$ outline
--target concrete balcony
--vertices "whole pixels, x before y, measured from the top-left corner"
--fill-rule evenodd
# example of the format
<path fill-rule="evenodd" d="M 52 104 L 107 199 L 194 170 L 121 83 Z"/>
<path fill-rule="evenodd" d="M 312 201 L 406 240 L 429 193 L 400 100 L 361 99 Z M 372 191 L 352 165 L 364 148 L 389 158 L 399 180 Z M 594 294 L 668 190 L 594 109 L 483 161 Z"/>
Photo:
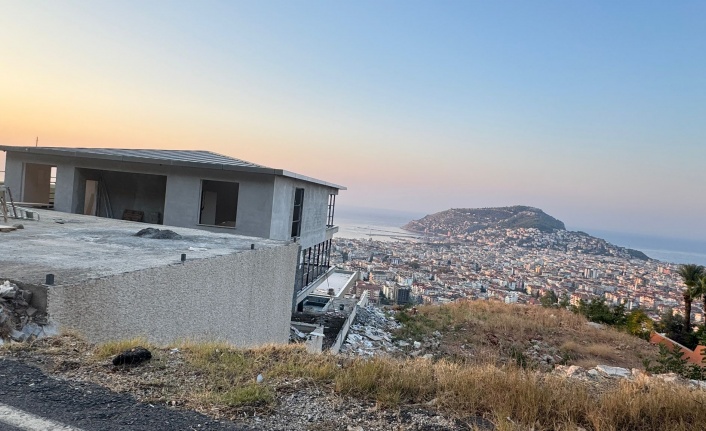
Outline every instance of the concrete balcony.
<path fill-rule="evenodd" d="M 334 234 L 335 234 L 339 231 L 339 227 L 335 225 L 328 225 L 326 229 L 325 235 L 325 240 L 327 241 L 333 238 Z"/>

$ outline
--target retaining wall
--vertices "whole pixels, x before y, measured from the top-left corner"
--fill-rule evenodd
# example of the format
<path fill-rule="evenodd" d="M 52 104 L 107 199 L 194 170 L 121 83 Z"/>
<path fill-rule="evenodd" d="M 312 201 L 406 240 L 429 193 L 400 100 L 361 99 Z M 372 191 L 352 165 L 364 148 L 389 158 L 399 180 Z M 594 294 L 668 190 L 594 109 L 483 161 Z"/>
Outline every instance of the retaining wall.
<path fill-rule="evenodd" d="M 247 251 L 221 256 L 135 271 L 74 284 L 53 287 L 48 290 L 47 307 L 50 317 L 61 328 L 72 328 L 78 330 L 92 343 L 143 336 L 152 343 L 167 344 L 181 339 L 220 340 L 246 347 L 272 343 L 288 343 L 291 305 L 298 247 L 295 243 L 278 247 Z"/>
<path fill-rule="evenodd" d="M 355 319 L 359 308 L 364 307 L 368 305 L 368 293 L 369 292 L 365 291 L 351 313 L 346 320 L 338 335 L 336 340 L 332 346 L 329 350 L 331 353 L 335 354 L 339 353 L 340 349 L 345 341 L 349 330 L 351 325 Z"/>
<path fill-rule="evenodd" d="M 670 349 L 674 349 L 674 346 L 678 346 L 682 353 L 682 358 L 691 363 L 703 366 L 705 364 L 704 359 L 706 356 L 706 346 L 699 345 L 693 350 L 690 349 L 659 333 L 652 333 L 650 339 L 650 343 L 655 344 L 661 344 Z"/>

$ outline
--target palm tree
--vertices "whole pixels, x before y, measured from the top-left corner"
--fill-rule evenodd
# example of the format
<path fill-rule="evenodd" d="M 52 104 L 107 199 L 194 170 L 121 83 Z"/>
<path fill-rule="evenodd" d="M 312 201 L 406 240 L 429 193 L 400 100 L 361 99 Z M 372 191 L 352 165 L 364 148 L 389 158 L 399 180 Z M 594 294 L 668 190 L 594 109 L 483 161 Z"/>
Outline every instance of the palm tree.
<path fill-rule="evenodd" d="M 704 266 L 693 264 L 684 264 L 679 267 L 678 273 L 681 276 L 686 287 L 683 292 L 683 297 L 685 305 L 684 327 L 685 333 L 691 333 L 691 308 L 693 300 L 702 295 L 700 287 L 701 278 L 706 275 Z"/>
<path fill-rule="evenodd" d="M 702 296 L 703 302 L 703 311 L 702 315 L 704 316 L 704 325 L 706 325 L 706 270 L 704 270 L 704 273 L 699 280 L 698 286 L 697 286 L 699 290 L 699 294 Z"/>

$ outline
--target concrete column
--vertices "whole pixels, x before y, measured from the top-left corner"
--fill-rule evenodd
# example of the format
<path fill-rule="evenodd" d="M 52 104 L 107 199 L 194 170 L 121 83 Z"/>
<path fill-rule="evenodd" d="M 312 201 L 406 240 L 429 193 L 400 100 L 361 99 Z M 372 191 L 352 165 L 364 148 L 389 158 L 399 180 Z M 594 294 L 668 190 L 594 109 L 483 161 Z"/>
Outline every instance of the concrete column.
<path fill-rule="evenodd" d="M 22 193 L 23 164 L 21 160 L 14 158 L 11 153 L 6 153 L 5 180 L 5 186 L 10 187 L 14 200 L 19 201 L 22 199 L 21 193 Z"/>
<path fill-rule="evenodd" d="M 69 213 L 73 213 L 76 201 L 80 192 L 75 166 L 69 165 L 61 164 L 57 165 L 55 194 L 55 210 Z"/>

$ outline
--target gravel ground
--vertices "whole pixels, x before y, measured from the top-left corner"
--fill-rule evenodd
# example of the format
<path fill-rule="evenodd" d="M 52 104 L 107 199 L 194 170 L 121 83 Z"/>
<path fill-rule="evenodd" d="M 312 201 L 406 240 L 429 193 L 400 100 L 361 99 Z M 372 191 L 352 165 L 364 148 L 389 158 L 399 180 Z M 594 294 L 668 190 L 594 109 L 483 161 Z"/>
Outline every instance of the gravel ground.
<path fill-rule="evenodd" d="M 218 409 L 207 404 L 197 405 L 180 395 L 185 387 L 198 389 L 201 384 L 201 376 L 184 366 L 185 362 L 181 352 L 167 349 L 156 351 L 152 360 L 139 366 L 130 368 L 113 367 L 109 360 L 97 361 L 92 356 L 92 345 L 72 336 L 61 336 L 36 341 L 31 345 L 14 344 L 15 348 L 0 350 L 0 401 L 42 416 L 89 430 L 116 429 L 143 430 L 175 430 L 188 429 L 294 431 L 406 431 L 473 430 L 470 424 L 437 413 L 432 405 L 409 405 L 394 409 L 382 409 L 373 402 L 336 394 L 331 386 L 313 384 L 306 380 L 291 380 L 277 386 L 274 407 L 264 412 L 236 412 Z M 473 424 L 480 430 L 492 429 L 491 423 L 480 421 Z M 100 428 L 100 419 L 112 425 Z M 144 424 L 138 421 L 141 417 L 150 414 Z M 86 415 L 86 422 L 75 422 Z M 6 400 L 10 398 L 17 399 L 14 403 Z"/>
<path fill-rule="evenodd" d="M 341 397 L 329 392 L 323 392 L 314 387 L 279 397 L 278 404 L 271 415 L 249 418 L 242 422 L 256 429 L 271 431 L 304 430 L 370 431 L 412 430 L 417 431 L 470 430 L 468 425 L 442 416 L 421 406 L 398 409 L 379 409 L 375 404 L 345 397 Z"/>
<path fill-rule="evenodd" d="M 64 380 L 48 376 L 38 368 L 13 360 L 0 358 L 0 399 L 3 403 L 41 417 L 89 431 L 114 430 L 118 429 L 139 431 L 168 430 L 244 430 L 248 428 L 227 422 L 218 421 L 196 412 L 184 411 L 140 403 L 128 394 L 119 394 L 92 383 Z M 10 427 L 0 423 L 0 429 L 10 429 Z"/>

